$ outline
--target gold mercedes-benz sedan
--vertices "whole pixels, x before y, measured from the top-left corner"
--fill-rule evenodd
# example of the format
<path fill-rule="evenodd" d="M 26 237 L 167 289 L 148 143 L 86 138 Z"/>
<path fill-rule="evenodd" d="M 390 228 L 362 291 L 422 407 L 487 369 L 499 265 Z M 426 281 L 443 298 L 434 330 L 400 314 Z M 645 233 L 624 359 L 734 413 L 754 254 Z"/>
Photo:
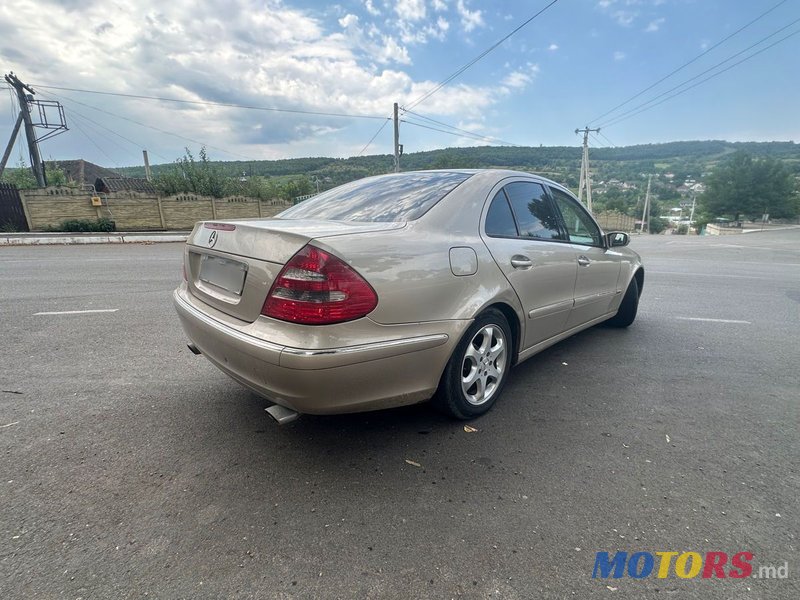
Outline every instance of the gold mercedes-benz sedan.
<path fill-rule="evenodd" d="M 602 322 L 625 328 L 634 321 L 645 275 L 639 255 L 628 248 L 627 233 L 605 232 L 567 189 L 542 177 L 508 170 L 439 170 L 401 173 L 366 178 L 325 191 L 269 219 L 202 222 L 196 225 L 185 245 L 183 282 L 174 293 L 174 303 L 193 352 L 204 356 L 233 379 L 275 403 L 269 412 L 282 423 L 300 413 L 327 414 L 383 409 L 429 400 L 457 419 L 471 419 L 488 411 L 499 398 L 512 366 L 572 334 Z"/>

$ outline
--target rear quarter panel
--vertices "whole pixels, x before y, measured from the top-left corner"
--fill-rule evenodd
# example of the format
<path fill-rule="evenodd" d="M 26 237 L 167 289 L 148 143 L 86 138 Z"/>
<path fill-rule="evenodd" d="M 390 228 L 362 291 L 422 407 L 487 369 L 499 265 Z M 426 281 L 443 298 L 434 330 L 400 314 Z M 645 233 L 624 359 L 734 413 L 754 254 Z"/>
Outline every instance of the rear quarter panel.
<path fill-rule="evenodd" d="M 372 285 L 379 297 L 378 306 L 368 317 L 378 323 L 393 324 L 448 320 L 469 320 L 475 317 L 484 307 L 497 301 L 508 303 L 519 315 L 521 311 L 518 299 L 479 237 L 444 233 L 433 233 L 421 222 L 412 222 L 401 231 L 317 239 L 314 243 L 342 257 Z M 449 252 L 452 247 L 468 247 L 473 249 L 477 257 L 477 271 L 474 275 L 456 276 L 451 270 Z"/>

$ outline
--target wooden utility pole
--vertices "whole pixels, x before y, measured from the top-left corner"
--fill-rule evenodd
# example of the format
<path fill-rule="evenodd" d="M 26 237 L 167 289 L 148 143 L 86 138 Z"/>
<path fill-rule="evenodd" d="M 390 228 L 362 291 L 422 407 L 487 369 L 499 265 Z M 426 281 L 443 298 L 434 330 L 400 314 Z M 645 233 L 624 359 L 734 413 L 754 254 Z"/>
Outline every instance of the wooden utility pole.
<path fill-rule="evenodd" d="M 21 125 L 23 121 L 23 117 L 21 113 L 18 116 L 10 138 L 7 146 L 1 161 L 0 162 L 0 177 L 3 174 L 5 167 L 10 156 L 12 150 Z"/>
<path fill-rule="evenodd" d="M 581 132 L 584 134 L 583 139 L 583 148 L 578 197 L 581 202 L 584 202 L 583 196 L 584 188 L 586 191 L 586 196 L 585 205 L 591 214 L 592 210 L 591 179 L 590 178 L 588 144 L 588 136 L 590 132 L 599 132 L 600 128 L 591 129 L 587 126 L 582 129 L 575 129 L 575 135 Z"/>
<path fill-rule="evenodd" d="M 151 169 L 150 168 L 148 153 L 146 149 L 143 150 L 143 155 L 145 171 L 145 177 L 148 182 L 152 181 Z"/>
<path fill-rule="evenodd" d="M 18 101 L 20 108 L 20 114 L 23 120 L 28 144 L 31 164 L 31 168 L 39 186 L 44 188 L 46 184 L 44 172 L 35 132 L 30 112 L 29 102 L 32 101 L 34 90 L 29 86 L 20 81 L 13 73 L 5 75 L 6 82 L 14 88 L 17 94 Z M 29 92 L 27 96 L 25 92 Z"/>
<path fill-rule="evenodd" d="M 394 172 L 400 172 L 400 155 L 399 132 L 399 126 L 398 103 L 394 103 L 393 108 L 394 136 Z"/>

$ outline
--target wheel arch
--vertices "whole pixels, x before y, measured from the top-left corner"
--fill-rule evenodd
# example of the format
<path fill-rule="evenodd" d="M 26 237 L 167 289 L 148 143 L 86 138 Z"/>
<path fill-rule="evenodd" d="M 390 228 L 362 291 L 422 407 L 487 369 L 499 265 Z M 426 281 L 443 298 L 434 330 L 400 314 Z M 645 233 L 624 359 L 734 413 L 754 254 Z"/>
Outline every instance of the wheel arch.
<path fill-rule="evenodd" d="M 643 267 L 639 266 L 634 274 L 634 278 L 636 279 L 638 288 L 638 294 L 640 298 L 643 290 L 644 284 L 645 271 Z"/>
<path fill-rule="evenodd" d="M 511 365 L 516 364 L 519 355 L 520 345 L 522 337 L 522 328 L 519 317 L 516 310 L 507 303 L 498 301 L 486 306 L 480 311 L 476 317 L 490 309 L 494 309 L 500 311 L 505 317 L 511 330 L 513 351 L 511 359 Z"/>

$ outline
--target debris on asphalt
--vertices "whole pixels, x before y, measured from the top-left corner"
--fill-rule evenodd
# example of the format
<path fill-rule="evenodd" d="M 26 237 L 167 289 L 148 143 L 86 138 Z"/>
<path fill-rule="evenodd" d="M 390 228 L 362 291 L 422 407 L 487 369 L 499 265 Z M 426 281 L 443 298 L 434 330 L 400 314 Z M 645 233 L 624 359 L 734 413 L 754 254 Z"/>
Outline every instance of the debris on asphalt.
<path fill-rule="evenodd" d="M 24 394 L 20 391 L 14 390 L 0 390 L 3 393 L 17 394 L 21 395 Z"/>
<path fill-rule="evenodd" d="M 568 363 L 566 362 L 562 362 L 563 367 L 564 366 L 568 366 Z"/>
<path fill-rule="evenodd" d="M 478 429 L 468 425 L 464 425 L 464 427 L 463 428 L 466 433 L 474 433 L 478 431 Z"/>
<path fill-rule="evenodd" d="M 669 436 L 670 435 L 665 434 L 666 442 L 669 443 L 671 442 L 671 440 Z"/>
<path fill-rule="evenodd" d="M 607 585 L 607 589 L 611 591 L 616 591 L 619 589 L 616 587 L 614 587 Z"/>
<path fill-rule="evenodd" d="M 10 423 L 0 426 L 0 428 L 6 428 L 15 425 L 19 423 L 19 421 Z"/>
<path fill-rule="evenodd" d="M 413 461 L 409 459 L 405 459 L 405 462 L 410 465 L 416 467 L 421 467 L 421 464 L 417 462 Z"/>

